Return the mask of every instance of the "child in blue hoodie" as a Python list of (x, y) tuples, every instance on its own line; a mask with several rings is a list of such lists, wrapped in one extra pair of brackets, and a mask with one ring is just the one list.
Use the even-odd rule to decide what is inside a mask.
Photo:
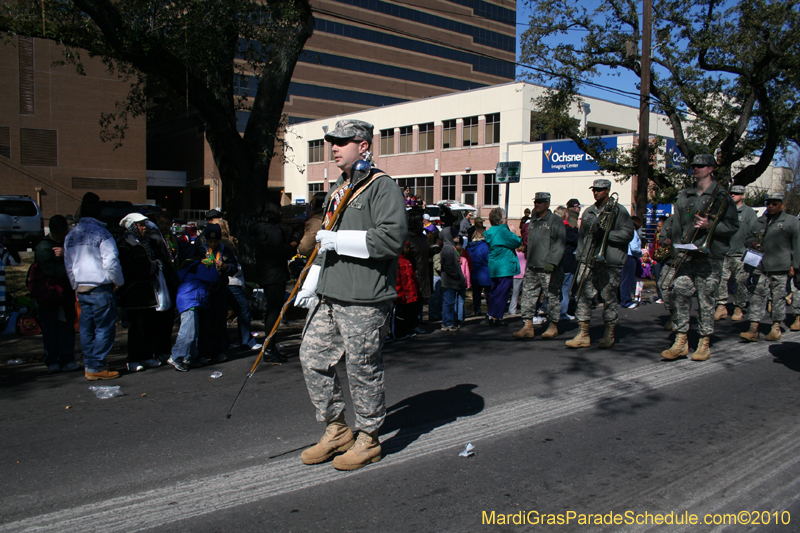
[(179, 333), (168, 362), (177, 370), (183, 372), (188, 370), (187, 362), (197, 358), (199, 351), (199, 321), (198, 312), (200, 308), (209, 308), (209, 286), (219, 279), (219, 272), (214, 264), (204, 260), (205, 252), (201, 247), (193, 247), (189, 252), (189, 258), (183, 261), (178, 272), (179, 287), (176, 300), (177, 308), (180, 314), (181, 322)]

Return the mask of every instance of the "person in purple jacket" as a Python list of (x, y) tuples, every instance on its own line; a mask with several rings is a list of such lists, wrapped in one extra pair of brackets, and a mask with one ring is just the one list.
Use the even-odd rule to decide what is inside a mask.
[(189, 257), (184, 260), (178, 273), (179, 286), (177, 293), (177, 308), (181, 318), (180, 330), (168, 362), (179, 371), (184, 372), (189, 369), (187, 363), (199, 358), (199, 319), (198, 314), (199, 308), (209, 308), (209, 287), (219, 279), (220, 274), (215, 264), (205, 259), (206, 254), (204, 249), (200, 247), (192, 247), (189, 251)]

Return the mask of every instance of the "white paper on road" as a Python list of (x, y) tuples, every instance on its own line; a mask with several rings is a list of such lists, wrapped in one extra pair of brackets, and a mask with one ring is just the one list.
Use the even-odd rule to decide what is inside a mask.
[(692, 250), (698, 250), (698, 247), (693, 243), (690, 243), (686, 244), (674, 244), (674, 248), (678, 249), (694, 251)]
[(743, 263), (754, 267), (758, 267), (763, 257), (763, 253), (753, 250), (747, 249), (742, 259)]

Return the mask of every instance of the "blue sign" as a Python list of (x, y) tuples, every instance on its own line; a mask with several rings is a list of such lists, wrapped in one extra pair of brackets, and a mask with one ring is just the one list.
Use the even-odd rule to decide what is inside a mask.
[[(560, 141), (556, 142), (546, 142), (542, 144), (543, 155), (542, 162), (542, 173), (549, 173), (576, 172), (585, 171), (595, 171), (599, 169), (597, 162), (588, 154), (579, 149), (576, 143), (572, 141)], [(617, 148), (617, 137), (602, 138), (606, 150)]]
[(676, 168), (685, 167), (687, 160), (686, 156), (682, 153), (673, 139), (666, 139), (666, 164), (667, 168)]

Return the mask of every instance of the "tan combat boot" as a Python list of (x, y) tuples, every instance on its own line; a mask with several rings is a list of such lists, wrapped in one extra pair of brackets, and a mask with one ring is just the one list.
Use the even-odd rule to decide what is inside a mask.
[(616, 325), (606, 325), (604, 335), (600, 341), (598, 345), (599, 348), (604, 349), (610, 348), (614, 345), (615, 341), (614, 334)]
[(770, 332), (764, 337), (768, 341), (778, 341), (781, 339), (782, 333), (780, 322), (774, 322)]
[(349, 427), (345, 423), (343, 413), (334, 421), (328, 424), (325, 433), (317, 444), (303, 451), (301, 455), (301, 461), (305, 464), (310, 465), (322, 463), (338, 452), (342, 452), (346, 451), (352, 447), (355, 441), (353, 434)]
[(718, 305), (714, 316), (714, 320), (717, 321), (727, 317), (728, 315), (727, 309), (725, 305)]
[(709, 336), (702, 336), (699, 340), (698, 346), (696, 351), (691, 355), (691, 360), (696, 361), (703, 361), (707, 360), (710, 356), (710, 341)]
[(565, 343), (566, 346), (572, 348), (577, 348), (590, 347), (591, 341), (589, 334), (589, 322), (579, 322), (579, 332), (574, 338), (570, 340)]
[(759, 340), (758, 322), (750, 322), (750, 329), (746, 332), (740, 333), (740, 338), (750, 342), (755, 342)]
[(731, 318), (732, 321), (740, 321), (743, 319), (744, 315), (742, 308), (737, 306), (735, 309), (733, 314)]
[(674, 325), (672, 318), (670, 317), (664, 326), (664, 330), (669, 331), (673, 331)]
[(559, 333), (557, 326), (553, 321), (549, 322), (547, 330), (542, 334), (542, 339), (551, 339), (557, 337)]
[(377, 436), (373, 436), (361, 430), (355, 443), (345, 454), (335, 457), (333, 461), (334, 468), (338, 470), (355, 470), (369, 464), (377, 462), (381, 460), (381, 447)]
[(531, 339), (535, 338), (535, 333), (533, 325), (531, 320), (524, 320), (524, 324), (522, 329), (512, 334), (513, 337), (517, 339)]
[(790, 330), (795, 331), (800, 331), (800, 315), (798, 315), (790, 327)]
[(666, 350), (661, 353), (662, 358), (672, 360), (688, 355), (688, 350), (689, 352), (687, 333), (677, 333), (672, 347)]

